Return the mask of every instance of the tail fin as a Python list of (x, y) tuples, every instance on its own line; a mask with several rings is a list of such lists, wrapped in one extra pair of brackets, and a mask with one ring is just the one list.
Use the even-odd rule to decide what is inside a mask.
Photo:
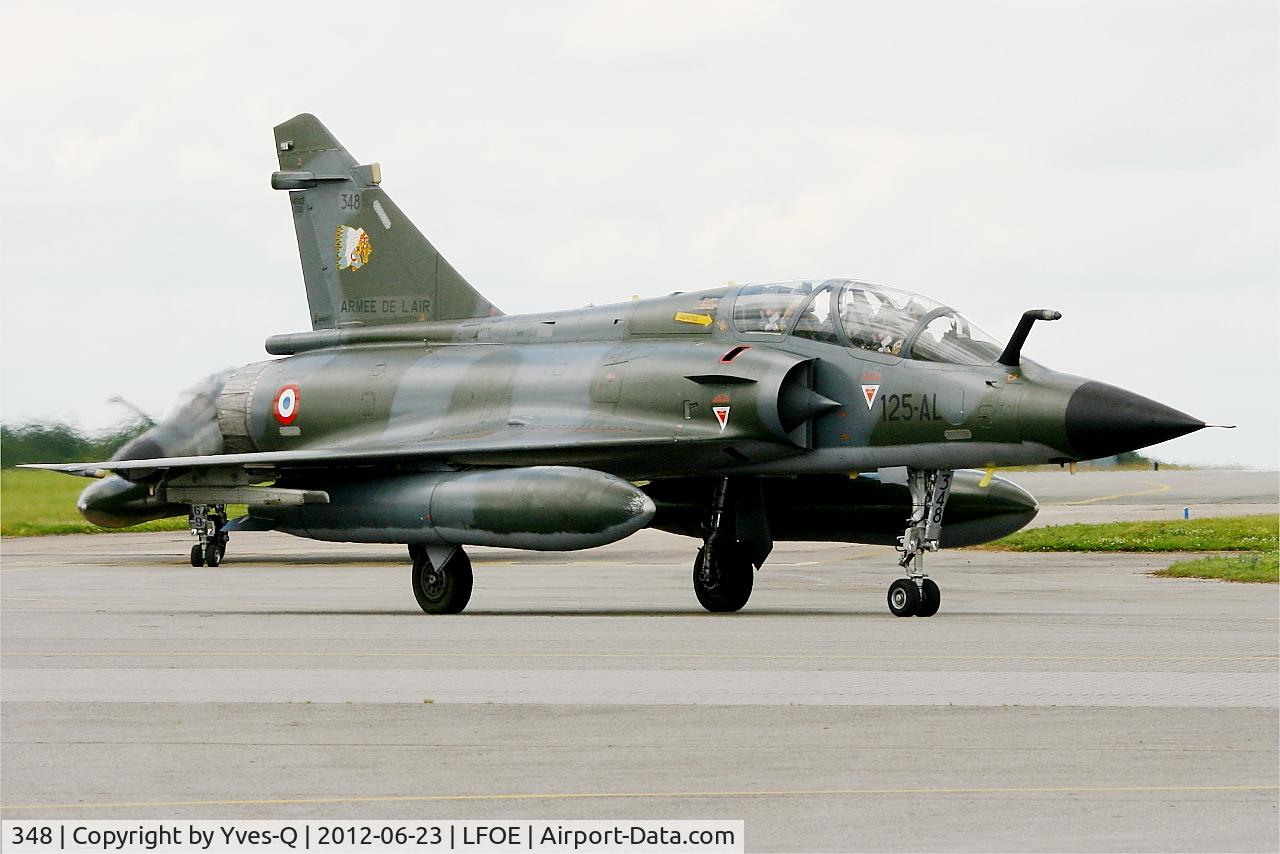
[(289, 191), (313, 329), (355, 325), (378, 325), (489, 316), (501, 314), (454, 269), (380, 188), (380, 165), (359, 165), (314, 115), (300, 114), (273, 129), (281, 171), (272, 174), (272, 188)]

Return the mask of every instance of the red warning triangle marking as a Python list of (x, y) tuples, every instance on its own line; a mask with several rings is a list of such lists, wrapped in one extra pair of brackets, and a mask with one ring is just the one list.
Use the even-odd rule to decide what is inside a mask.
[(726, 429), (730, 411), (730, 406), (726, 405), (724, 406), (713, 406), (712, 409), (720, 427), (721, 433)]
[(861, 386), (866, 402), (868, 409), (871, 409), (880, 387), (880, 384), (863, 384)]

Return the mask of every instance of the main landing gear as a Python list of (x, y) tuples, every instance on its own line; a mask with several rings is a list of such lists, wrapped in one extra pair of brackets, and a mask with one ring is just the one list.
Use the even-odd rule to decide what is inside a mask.
[[(707, 611), (724, 613), (735, 612), (744, 607), (751, 595), (755, 568), (751, 552), (752, 544), (735, 535), (743, 521), (737, 517), (749, 514), (736, 507), (732, 512), (727, 504), (728, 478), (723, 478), (716, 483), (704, 544), (697, 554), (693, 569), (693, 582), (695, 594), (699, 602)], [(760, 522), (749, 533), (767, 538), (767, 533), (759, 532)], [(771, 543), (765, 549), (765, 555)]]
[(191, 533), (200, 540), (191, 548), (190, 561), (193, 567), (209, 566), (218, 567), (225, 555), (230, 536), (224, 530), (228, 520), (225, 505), (191, 504), (189, 515), (189, 526)]
[(462, 612), (468, 603), (473, 587), (472, 562), (460, 546), (411, 544), (407, 547), (412, 561), (412, 586), (417, 603), (424, 612), (430, 614), (457, 614)]
[(937, 613), (940, 605), (940, 591), (937, 584), (924, 573), (924, 553), (938, 550), (944, 509), (952, 484), (953, 472), (948, 470), (926, 470), (908, 469), (908, 482), (912, 503), (912, 514), (903, 535), (898, 538), (898, 550), (903, 554), (898, 564), (908, 571), (908, 577), (898, 579), (890, 585), (887, 596), (889, 610), (896, 616), (903, 617), (915, 616), (930, 617)]

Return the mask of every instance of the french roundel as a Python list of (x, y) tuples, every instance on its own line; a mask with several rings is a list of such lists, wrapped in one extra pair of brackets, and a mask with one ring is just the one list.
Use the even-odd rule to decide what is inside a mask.
[(275, 417), (280, 424), (285, 425), (291, 424), (297, 416), (300, 396), (299, 387), (295, 384), (289, 384), (280, 388), (275, 397), (273, 407)]

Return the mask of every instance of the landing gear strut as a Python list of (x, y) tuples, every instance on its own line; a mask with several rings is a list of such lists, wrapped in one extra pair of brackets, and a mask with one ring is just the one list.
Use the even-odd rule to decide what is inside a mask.
[(725, 520), (728, 478), (717, 481), (704, 545), (699, 551), (694, 563), (693, 580), (695, 594), (700, 604), (709, 612), (735, 612), (745, 606), (752, 592), (754, 568), (746, 547), (726, 532)]
[(471, 562), (461, 547), (448, 545), (430, 546), (419, 544), (410, 544), (408, 548), (412, 563), (412, 585), (415, 597), (421, 609), (427, 614), (457, 614), (462, 612), (468, 603), (473, 587), (473, 576)]
[(898, 538), (898, 550), (903, 554), (898, 564), (908, 571), (908, 577), (898, 579), (890, 585), (887, 600), (890, 611), (898, 617), (914, 616), (929, 617), (937, 613), (940, 605), (940, 591), (937, 584), (926, 576), (924, 569), (924, 553), (939, 549), (943, 514), (952, 483), (953, 472), (948, 470), (928, 470), (908, 469), (908, 482), (912, 503), (912, 514), (903, 535)]
[(225, 555), (230, 536), (224, 530), (227, 523), (227, 514), (225, 505), (193, 504), (189, 512), (189, 530), (200, 541), (191, 548), (190, 561), (193, 567), (207, 566), (218, 567)]

